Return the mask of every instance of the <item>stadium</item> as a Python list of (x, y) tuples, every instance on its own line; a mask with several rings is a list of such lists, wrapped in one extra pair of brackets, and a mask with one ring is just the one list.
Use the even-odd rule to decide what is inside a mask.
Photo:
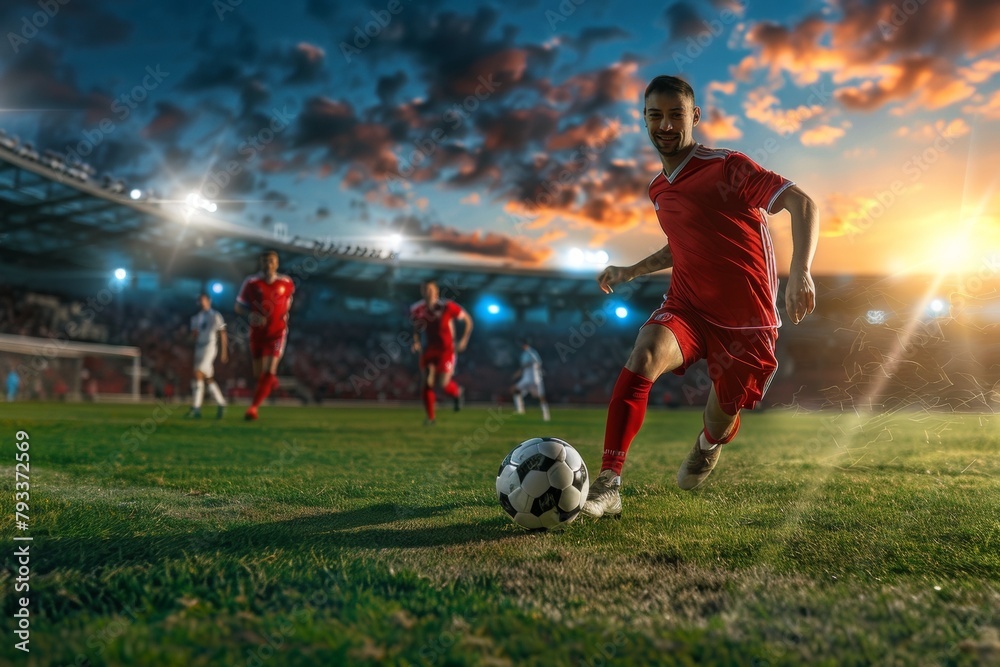
[[(30, 5), (0, 11), (12, 52), (0, 58), (0, 366), (5, 394), (0, 422), (12, 441), (4, 467), (10, 507), (0, 588), (7, 631), (1, 661), (13, 665), (983, 665), (1000, 663), (1000, 537), (996, 415), (1000, 401), (1000, 228), (988, 147), (995, 145), (998, 14), (900, 10), (890, 3), (828, 3), (822, 14), (791, 17), (741, 3), (677, 3), (657, 10), (665, 36), (657, 67), (627, 51), (608, 66), (608, 45), (649, 27), (644, 19), (581, 3), (510, 8), (504, 30), (494, 6), (308, 3), (302, 8), (186, 7), (199, 34), (157, 13), (100, 2), (91, 7)], [(668, 234), (677, 265), (648, 264), (665, 241), (653, 221), (692, 155), (710, 168), (731, 158), (700, 148), (644, 186), (668, 153), (649, 113), (660, 93), (643, 88), (664, 63), (676, 65), (704, 100), (700, 142), (734, 144), (768, 169), (801, 167), (804, 180), (767, 189), (761, 237), (782, 327), (723, 326), (719, 329), (779, 331), (759, 394), (740, 403), (725, 436), (712, 434), (712, 414), (742, 352), (708, 346), (694, 359), (663, 301), (690, 288), (682, 271), (686, 238)], [(964, 98), (933, 77), (876, 96), (863, 84), (818, 103), (791, 51), (835, 85), (838, 41), (804, 49), (812, 20), (833, 34), (881, 34), (885, 53), (845, 54), (844, 76), (876, 76), (864, 67), (920, 65), (897, 39), (921, 40), (929, 21), (969, 50), (961, 59), (932, 40), (939, 75), (947, 63), (970, 91)], [(888, 109), (903, 147), (876, 177), (874, 152), (837, 152), (858, 197), (823, 191), (810, 307), (798, 314), (792, 276), (803, 242), (798, 211), (770, 206), (791, 186), (807, 189), (833, 171), (830, 149), (849, 128), (875, 132), (872, 115), (909, 95), (917, 102)], [(188, 43), (205, 57), (185, 75), (151, 64), (133, 88), (87, 63), (103, 47), (153, 63), (161, 45)], [(636, 422), (637, 380), (662, 348), (638, 354), (647, 331), (669, 331), (682, 359), (651, 375)], [(744, 123), (721, 109), (756, 69), (783, 68), (794, 83), (748, 91)], [(969, 124), (924, 118), (918, 102), (936, 111), (963, 104)], [(54, 64), (60, 48), (79, 55), (80, 84)], [(907, 231), (908, 218), (940, 201), (947, 214)], [(717, 457), (691, 483), (691, 444)], [(613, 280), (615, 265), (642, 259), (648, 273)], [(724, 64), (734, 79), (706, 84), (700, 69)], [(250, 46), (271, 22), (287, 42)], [(747, 287), (730, 278), (718, 298), (736, 302)], [(745, 134), (752, 119), (771, 133), (758, 146)], [(619, 504), (590, 508), (602, 488)], [(946, 225), (957, 240), (944, 247), (934, 231)], [(438, 327), (437, 304), (455, 319)]]

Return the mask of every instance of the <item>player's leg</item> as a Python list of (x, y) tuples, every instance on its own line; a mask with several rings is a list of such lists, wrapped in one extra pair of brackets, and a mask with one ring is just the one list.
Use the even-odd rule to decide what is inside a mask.
[(200, 418), (205, 388), (205, 375), (200, 369), (196, 369), (193, 374), (193, 378), (191, 382), (192, 392), (192, 404), (187, 416), (191, 418)]
[(549, 407), (545, 397), (544, 388), (540, 379), (539, 382), (534, 385), (534, 389), (532, 393), (538, 398), (543, 417), (543, 421), (547, 422), (550, 421), (550, 416)]
[(683, 365), (685, 359), (676, 335), (672, 329), (658, 323), (649, 323), (640, 329), (634, 348), (614, 387), (608, 410), (601, 472), (592, 482), (587, 501), (582, 510), (584, 514), (594, 517), (607, 516), (620, 516), (621, 510), (620, 494), (621, 474), (629, 446), (641, 427), (645, 417), (650, 389), (659, 376)]
[(453, 352), (442, 356), (441, 363), (439, 369), (439, 376), (440, 386), (443, 392), (454, 401), (454, 409), (457, 413), (462, 408), (464, 400), (464, 388), (460, 386), (454, 381), (453, 377), (455, 370), (456, 356)]
[(227, 403), (214, 377), (210, 377), (205, 380), (206, 387), (217, 405), (217, 419), (222, 419), (224, 415)]
[(425, 425), (431, 425), (435, 423), (435, 408), (436, 398), (434, 389), (437, 373), (437, 363), (425, 362), (421, 366), (421, 372), (423, 380), (422, 389), (422, 397), (426, 415), (425, 421)]
[[(721, 454), (722, 446), (732, 441), (739, 431), (741, 409), (755, 407), (764, 395), (777, 367), (777, 361), (774, 354), (777, 332), (773, 329), (736, 331), (715, 330), (709, 335), (708, 354), (711, 361), (709, 374), (715, 376), (704, 414), (705, 426), (678, 472), (678, 485), (685, 490), (693, 490), (702, 484), (712, 472)], [(712, 374), (712, 364), (718, 364), (720, 370)]]
[[(692, 490), (698, 487), (708, 478), (718, 461), (721, 454), (722, 446), (732, 441), (739, 429), (740, 419), (740, 411), (735, 409), (735, 415), (725, 411), (720, 403), (716, 386), (712, 385), (704, 414), (704, 428), (700, 433), (692, 449), (678, 471), (677, 483), (681, 489)], [(729, 406), (730, 411), (735, 408)]]
[(278, 384), (277, 377), (277, 369), (284, 352), (288, 332), (284, 332), (281, 336), (269, 339), (263, 344), (259, 367), (259, 373), (253, 402), (246, 415), (246, 419), (255, 419), (259, 407)]
[(615, 385), (609, 407), (606, 429), (602, 470), (613, 470), (616, 475), (620, 475), (631, 442), (640, 429), (644, 420), (651, 386), (662, 374), (680, 367), (685, 360), (676, 335), (672, 329), (658, 324), (650, 324), (641, 329), (632, 352)]
[(511, 389), (512, 398), (516, 414), (525, 414), (523, 393), (522, 392), (519, 385), (513, 385)]

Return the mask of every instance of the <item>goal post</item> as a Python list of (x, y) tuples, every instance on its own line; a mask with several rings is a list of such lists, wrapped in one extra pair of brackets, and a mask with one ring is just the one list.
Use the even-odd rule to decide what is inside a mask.
[(142, 373), (141, 352), (138, 347), (89, 343), (50, 338), (38, 338), (18, 335), (0, 334), (0, 378), (5, 398), (9, 390), (11, 371), (18, 377), (12, 383), (18, 386), (14, 400), (121, 401), (138, 401), (140, 397), (140, 384)]

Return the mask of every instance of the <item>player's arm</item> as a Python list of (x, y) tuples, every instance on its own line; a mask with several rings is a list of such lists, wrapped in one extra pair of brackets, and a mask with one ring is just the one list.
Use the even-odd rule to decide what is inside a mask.
[(416, 320), (413, 324), (411, 351), (415, 353), (419, 353), (422, 347), (421, 344), (421, 332)]
[(234, 307), (236, 314), (242, 317), (245, 317), (251, 326), (263, 326), (266, 322), (266, 318), (261, 314), (253, 312), (248, 306), (237, 301)]
[(221, 363), (226, 364), (228, 363), (228, 337), (226, 329), (223, 328), (218, 331), (220, 348), (220, 359)]
[(811, 266), (818, 242), (819, 232), (819, 214), (817, 205), (806, 193), (796, 186), (792, 186), (785, 189), (778, 197), (769, 212), (773, 214), (780, 210), (787, 210), (791, 217), (793, 248), (788, 281), (786, 287), (786, 309), (793, 322), (797, 324), (815, 309), (815, 287), (811, 274)]
[(607, 294), (612, 293), (615, 285), (631, 281), (638, 277), (673, 267), (673, 256), (668, 244), (632, 266), (627, 267), (607, 266), (598, 277), (597, 280), (602, 291)]
[(473, 329), (473, 320), (467, 311), (463, 307), (460, 312), (456, 317), (457, 320), (464, 323), (463, 334), (457, 345), (456, 350), (463, 353), (466, 349)]

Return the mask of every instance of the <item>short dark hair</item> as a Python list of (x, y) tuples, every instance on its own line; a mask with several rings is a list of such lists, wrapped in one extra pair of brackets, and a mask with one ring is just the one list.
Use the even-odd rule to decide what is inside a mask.
[(199, 293), (198, 298), (199, 300), (203, 297), (207, 298), (211, 301), (211, 297), (207, 292), (203, 291)]
[(689, 83), (677, 77), (666, 75), (659, 75), (652, 79), (645, 89), (643, 100), (645, 109), (645, 101), (652, 93), (659, 93), (670, 92), (690, 98), (693, 105), (695, 102), (695, 96), (694, 91)]
[(263, 249), (259, 254), (259, 260), (270, 255), (273, 255), (281, 259), (276, 249)]
[(429, 278), (421, 281), (421, 287), (423, 287), (432, 284), (436, 286), (438, 286), (438, 280), (434, 278)]

